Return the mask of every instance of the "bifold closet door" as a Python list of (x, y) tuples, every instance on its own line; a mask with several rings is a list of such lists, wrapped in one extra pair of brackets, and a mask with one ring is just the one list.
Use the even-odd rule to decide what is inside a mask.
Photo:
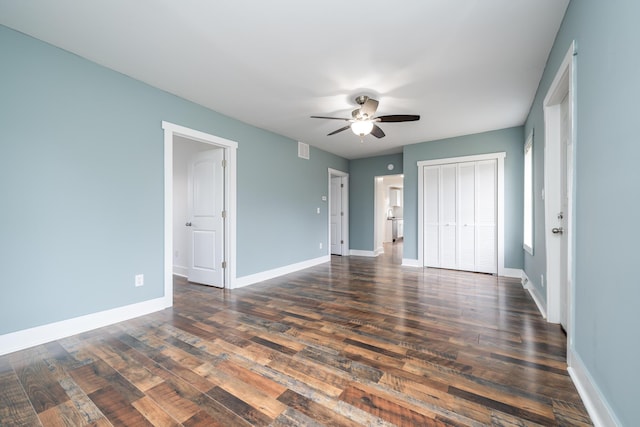
[(428, 267), (440, 267), (440, 225), (439, 221), (440, 215), (440, 166), (429, 166), (424, 168), (424, 225), (423, 229), (424, 235), (424, 264)]
[(475, 271), (476, 263), (476, 220), (475, 216), (476, 210), (476, 162), (458, 163), (458, 186), (457, 197), (459, 209), (457, 213), (458, 219), (458, 247), (459, 245), (457, 269)]
[(424, 196), (424, 266), (492, 273), (497, 273), (497, 207), (496, 202), (497, 180), (497, 164), (495, 160), (456, 163), (424, 167)]
[(475, 215), (476, 221), (476, 235), (475, 250), (476, 258), (474, 271), (497, 274), (497, 164), (496, 160), (477, 161), (476, 168), (476, 211)]
[(441, 165), (441, 182), (439, 222), (440, 226), (440, 267), (444, 268), (453, 269), (458, 268), (457, 255), (458, 251), (457, 236), (457, 212), (458, 210), (456, 192), (457, 184), (457, 164)]

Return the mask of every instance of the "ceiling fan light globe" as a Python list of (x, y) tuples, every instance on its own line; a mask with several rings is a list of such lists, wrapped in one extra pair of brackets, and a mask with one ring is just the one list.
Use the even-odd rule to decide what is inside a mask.
[(351, 124), (351, 129), (354, 134), (361, 136), (367, 135), (372, 131), (373, 127), (373, 122), (369, 121), (356, 121)]

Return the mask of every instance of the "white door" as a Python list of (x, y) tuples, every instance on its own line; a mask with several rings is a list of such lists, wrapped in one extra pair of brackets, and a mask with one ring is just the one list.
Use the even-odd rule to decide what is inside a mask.
[(424, 166), (423, 173), (423, 249), (425, 266), (482, 272), (496, 274), (498, 270), (497, 245), (497, 163), (495, 159), (447, 164), (435, 166)]
[(567, 324), (568, 300), (567, 294), (568, 286), (568, 240), (566, 231), (566, 217), (568, 210), (568, 191), (567, 166), (571, 160), (570, 133), (568, 116), (569, 112), (568, 107), (568, 96), (566, 96), (560, 104), (561, 118), (560, 130), (561, 156), (560, 163), (561, 167), (560, 174), (560, 189), (561, 211), (557, 216), (558, 220), (557, 227), (558, 232), (557, 237), (561, 240), (560, 245), (560, 295), (560, 324), (564, 327), (565, 331), (568, 330)]
[(476, 201), (476, 162), (467, 162), (458, 164), (458, 190), (457, 194), (458, 204), (458, 244), (459, 248), (458, 257), (458, 268), (462, 270), (474, 271), (476, 262), (476, 229), (475, 225)]
[(330, 220), (331, 226), (331, 254), (342, 255), (342, 217), (343, 213), (342, 208), (342, 177), (332, 177), (331, 180)]
[(457, 164), (441, 165), (440, 196), (440, 214), (439, 218), (440, 240), (440, 267), (453, 269), (457, 269), (457, 199), (456, 195), (457, 191)]
[(480, 161), (476, 163), (475, 232), (475, 266), (474, 271), (488, 273), (497, 274), (497, 163), (494, 159), (490, 160)]
[(224, 230), (223, 212), (224, 208), (224, 198), (223, 149), (214, 149), (197, 153), (189, 163), (188, 172), (188, 219), (186, 225), (189, 231), (189, 257), (188, 280), (197, 283), (219, 287), (224, 287), (224, 272), (222, 265), (224, 258), (223, 248)]
[(426, 267), (440, 267), (439, 211), (440, 187), (440, 166), (426, 166), (424, 169), (424, 181), (423, 185), (424, 193), (424, 222), (423, 226), (424, 234), (424, 263)]

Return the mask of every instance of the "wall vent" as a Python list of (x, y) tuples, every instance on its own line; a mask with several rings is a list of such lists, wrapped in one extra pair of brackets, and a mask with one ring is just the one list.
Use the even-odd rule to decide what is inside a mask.
[(298, 142), (298, 157), (301, 158), (309, 160), (309, 145), (305, 143), (301, 142)]

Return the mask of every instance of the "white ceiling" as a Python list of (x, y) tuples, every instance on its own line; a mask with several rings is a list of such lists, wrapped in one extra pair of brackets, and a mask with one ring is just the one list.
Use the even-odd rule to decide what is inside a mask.
[[(236, 119), (312, 145), (347, 158), (358, 158), (400, 152), (403, 145), (515, 126), (523, 124), (530, 107), (546, 61), (569, 0), (445, 0), (357, 1), (244, 0), (222, 1), (192, 0), (0, 0), (0, 23)], [(356, 106), (353, 100), (358, 94), (369, 94), (380, 101), (377, 114), (421, 114), (420, 122), (380, 124), (387, 136), (379, 140), (369, 135), (363, 142), (348, 130), (331, 137), (326, 134), (346, 124), (342, 121), (311, 119), (311, 115), (347, 117)]]

